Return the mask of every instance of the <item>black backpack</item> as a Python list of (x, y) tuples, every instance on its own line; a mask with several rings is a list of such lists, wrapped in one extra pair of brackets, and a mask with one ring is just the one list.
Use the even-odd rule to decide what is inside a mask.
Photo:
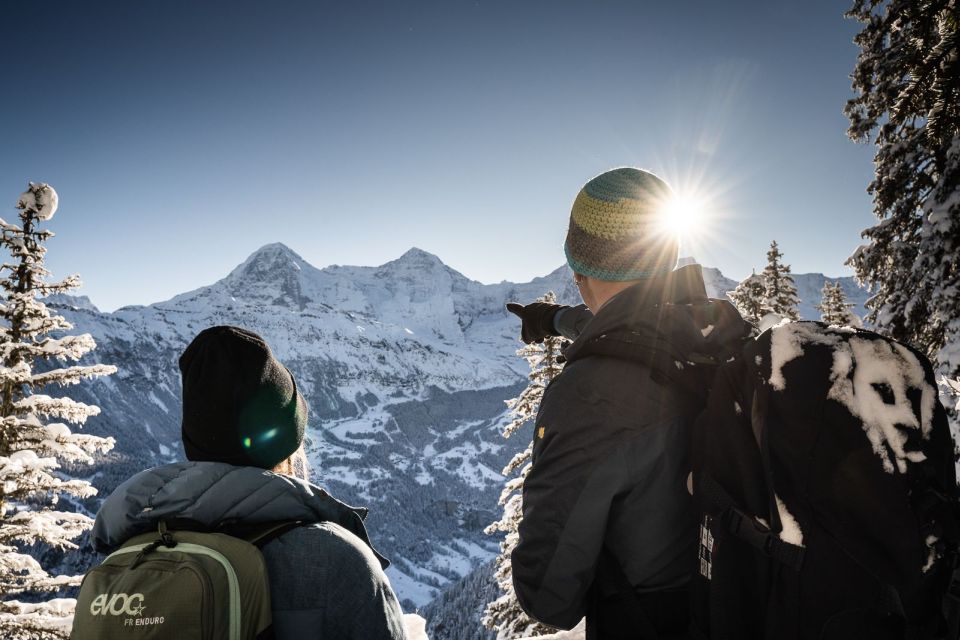
[(693, 453), (693, 492), (701, 523), (698, 563), (691, 584), (693, 636), (715, 640), (817, 640), (958, 638), (960, 574), (956, 569), (960, 522), (953, 445), (929, 361), (920, 352), (872, 332), (808, 322), (782, 324), (746, 342), (741, 355), (718, 367), (706, 407), (695, 422)]

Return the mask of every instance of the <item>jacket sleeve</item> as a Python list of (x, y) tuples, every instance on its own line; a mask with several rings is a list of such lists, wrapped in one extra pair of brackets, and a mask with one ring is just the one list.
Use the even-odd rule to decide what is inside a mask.
[(616, 416), (624, 414), (614, 401), (594, 392), (595, 385), (577, 385), (569, 368), (556, 379), (546, 392), (535, 426), (532, 466), (523, 484), (523, 516), (519, 528), (519, 541), (511, 557), (514, 588), (521, 606), (528, 614), (546, 624), (565, 629), (572, 628), (585, 614), (585, 600), (594, 578), (611, 506), (619, 493), (627, 490), (628, 480), (624, 465), (617, 462), (617, 452), (627, 427), (617, 424)]
[(273, 627), (277, 637), (320, 638), (340, 638), (344, 640), (404, 640), (405, 634), (401, 608), (379, 560), (366, 543), (336, 523), (324, 522), (291, 531), (265, 546), (263, 551), (270, 575), (272, 607), (274, 611)]
[(572, 341), (578, 337), (586, 325), (593, 317), (592, 312), (583, 304), (571, 307), (563, 306), (553, 318), (553, 324), (555, 329), (559, 335)]
[(343, 634), (332, 636), (360, 640), (402, 640), (405, 636), (400, 605), (379, 560), (365, 543), (351, 548), (346, 546), (334, 563), (340, 568), (327, 574), (332, 580), (328, 586), (328, 602), (330, 615), (336, 617)]

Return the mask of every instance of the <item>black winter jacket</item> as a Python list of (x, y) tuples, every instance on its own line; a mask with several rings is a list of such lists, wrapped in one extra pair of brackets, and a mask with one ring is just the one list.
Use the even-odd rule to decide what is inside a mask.
[(687, 605), (684, 589), (696, 558), (695, 520), (686, 480), (690, 470), (690, 426), (701, 401), (695, 381), (683, 374), (698, 358), (731, 355), (749, 328), (728, 302), (708, 301), (699, 265), (690, 265), (664, 277), (643, 282), (614, 296), (585, 327), (577, 307), (567, 310), (560, 324), (583, 329), (565, 352), (567, 363), (562, 373), (546, 388), (535, 424), (532, 468), (523, 485), (523, 516), (512, 564), (515, 591), (523, 608), (536, 619), (555, 627), (570, 628), (586, 615), (588, 638), (666, 638), (686, 629)]

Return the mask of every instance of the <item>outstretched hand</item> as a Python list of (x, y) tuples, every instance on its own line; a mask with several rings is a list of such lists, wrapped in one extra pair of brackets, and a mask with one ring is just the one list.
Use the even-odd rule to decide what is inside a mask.
[(518, 316), (522, 320), (521, 333), (521, 340), (527, 344), (542, 342), (546, 337), (559, 335), (553, 325), (555, 314), (564, 306), (550, 303), (536, 302), (526, 305), (511, 302), (506, 305), (508, 311)]

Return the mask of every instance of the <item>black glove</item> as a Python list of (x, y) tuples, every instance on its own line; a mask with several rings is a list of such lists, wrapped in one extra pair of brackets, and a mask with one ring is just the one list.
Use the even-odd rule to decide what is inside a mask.
[(557, 312), (566, 306), (550, 303), (537, 302), (526, 305), (511, 302), (506, 305), (507, 310), (516, 315), (522, 320), (521, 335), (521, 340), (527, 344), (542, 342), (545, 337), (560, 335), (554, 327), (554, 318)]

